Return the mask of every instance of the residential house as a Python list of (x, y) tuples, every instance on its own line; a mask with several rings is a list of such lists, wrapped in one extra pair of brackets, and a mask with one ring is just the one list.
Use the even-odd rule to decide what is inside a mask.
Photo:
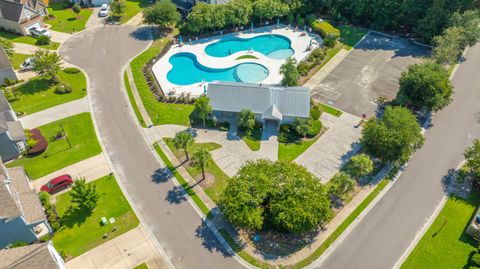
[(5, 79), (14, 80), (18, 80), (18, 79), (14, 70), (7, 54), (4, 49), (0, 46), (0, 86), (5, 84)]
[(19, 241), (29, 243), (35, 242), (41, 237), (52, 232), (47, 220), (41, 203), (37, 194), (32, 187), (23, 167), (6, 168), (0, 160), (0, 249), (4, 248), (11, 244)]
[[(22, 35), (30, 35), (29, 29), (33, 27), (42, 28), (44, 27), (42, 16), (46, 15), (47, 10), (45, 4), (39, 0), (18, 0), (20, 2), (16, 2), (17, 0), (0, 0), (0, 28), (7, 31), (16, 33)], [(21, 3), (25, 1), (25, 4)]]
[(236, 117), (237, 113), (244, 109), (248, 109), (255, 113), (257, 121), (264, 123), (271, 122), (278, 125), (292, 123), (295, 118), (308, 118), (310, 111), (310, 89), (305, 87), (285, 87), (256, 84), (223, 82), (213, 82), (208, 84), (207, 91), (207, 95), (210, 99), (210, 103), (213, 111), (213, 115), (218, 119)]
[(35, 268), (44, 269), (66, 269), (63, 259), (55, 249), (51, 241), (48, 242), (7, 249), (0, 250), (0, 268), (13, 269), (13, 268), (20, 269), (31, 269)]
[(8, 161), (17, 158), (26, 147), (26, 138), (23, 127), (21, 123), (17, 118), (7, 99), (5, 98), (4, 94), (0, 90), (0, 156), (4, 161)]

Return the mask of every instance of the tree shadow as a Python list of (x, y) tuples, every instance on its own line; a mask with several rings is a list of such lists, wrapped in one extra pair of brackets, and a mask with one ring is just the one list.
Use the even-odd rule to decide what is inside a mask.
[(186, 196), (188, 195), (183, 189), (181, 186), (175, 186), (170, 190), (169, 190), (165, 199), (171, 204), (179, 204), (188, 200)]
[(447, 174), (443, 176), (441, 180), (443, 192), (447, 195), (448, 195), (451, 193), (451, 189), (452, 181), (455, 180), (456, 172), (456, 170), (454, 169), (449, 169), (447, 172)]
[(215, 252), (221, 253), (224, 257), (232, 257), (233, 255), (234, 254), (229, 251), (221, 244), (213, 233), (208, 226), (205, 221), (202, 221), (201, 225), (196, 229), (196, 236), (202, 240), (202, 246), (210, 252), (212, 253)]
[(132, 37), (138, 40), (143, 41), (149, 41), (153, 39), (154, 39), (155, 34), (154, 33), (154, 29), (151, 27), (144, 26), (142, 27), (137, 28), (129, 34)]
[(86, 222), (85, 221), (88, 217), (92, 215), (92, 211), (82, 207), (78, 207), (70, 206), (68, 208), (61, 217), (60, 219), (60, 223), (64, 226), (70, 228), (74, 227), (75, 225), (79, 226)]
[(159, 183), (164, 183), (166, 182), (173, 177), (172, 173), (171, 172), (167, 167), (163, 167), (156, 170), (154, 172), (151, 176), (153, 182), (158, 184)]
[(33, 79), (15, 89), (22, 95), (32, 95), (49, 90), (51, 86), (53, 86), (54, 85), (51, 80), (45, 79)]

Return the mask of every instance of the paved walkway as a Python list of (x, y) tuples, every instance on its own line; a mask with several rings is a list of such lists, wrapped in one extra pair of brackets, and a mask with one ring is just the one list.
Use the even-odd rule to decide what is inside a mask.
[(43, 185), (53, 178), (65, 174), (70, 174), (74, 178), (79, 178), (84, 177), (88, 183), (99, 178), (103, 176), (108, 175), (111, 171), (105, 158), (105, 156), (102, 152), (101, 154), (79, 162), (56, 171), (48, 175), (42, 177), (36, 180), (33, 180), (32, 183), (36, 191), (39, 191), (41, 186)]
[(142, 263), (146, 262), (150, 269), (157, 269), (168, 268), (162, 261), (154, 245), (150, 239), (142, 225), (139, 226), (97, 247), (66, 263), (66, 269), (108, 269), (112, 268), (123, 269), (130, 269)]
[(15, 72), (17, 76), (18, 79), (21, 80), (27, 81), (32, 78), (38, 76), (32, 71), (28, 71), (24, 72), (19, 70), (15, 70)]
[(33, 45), (22, 43), (12, 43), (14, 44), (14, 48), (13, 49), (15, 53), (24, 54), (33, 54), (39, 49), (41, 49), (38, 47)]
[(294, 161), (304, 166), (312, 173), (321, 179), (323, 183), (328, 182), (332, 176), (338, 172), (340, 168), (344, 165), (359, 148), (357, 144), (361, 136), (361, 128), (357, 127), (360, 118), (344, 112), (340, 117), (336, 117), (327, 113), (323, 113), (320, 120), (328, 130), (311, 146)]
[(143, 24), (143, 14), (144, 13), (140, 12), (137, 14), (124, 24), (128, 25), (139, 26)]
[(33, 114), (22, 117), (20, 119), (24, 128), (28, 128), (29, 129), (33, 128), (71, 116), (84, 112), (89, 112), (88, 99), (85, 97), (80, 99), (66, 103), (53, 107), (37, 112)]
[(59, 43), (63, 43), (67, 40), (72, 36), (72, 34), (56, 31), (49, 29), (49, 32), (50, 30), (52, 36), (51, 37), (51, 41)]
[(278, 132), (277, 125), (275, 124), (269, 124), (267, 123), (264, 127), (264, 129), (262, 133), (261, 142), (261, 146), (257, 154), (262, 158), (268, 159), (274, 161), (278, 160), (278, 150), (279, 146), (278, 137)]
[(302, 86), (307, 87), (311, 88), (312, 89), (318, 85), (339, 63), (348, 55), (350, 51), (347, 50), (342, 48), (335, 56), (316, 73)]

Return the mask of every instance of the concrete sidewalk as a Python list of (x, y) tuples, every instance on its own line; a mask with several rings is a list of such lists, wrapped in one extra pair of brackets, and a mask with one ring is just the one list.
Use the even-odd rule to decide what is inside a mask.
[(50, 108), (19, 118), (24, 128), (28, 128), (29, 129), (33, 128), (71, 116), (84, 112), (89, 112), (88, 99), (86, 97)]
[(154, 245), (150, 240), (143, 226), (140, 224), (139, 226), (97, 247), (66, 263), (66, 268), (71, 269), (97, 269), (106, 268), (130, 269), (144, 262), (147, 264), (149, 269), (155, 269), (168, 268), (164, 263)]
[(342, 48), (332, 59), (316, 73), (302, 86), (312, 89), (318, 85), (339, 63), (343, 61), (344, 58), (348, 55), (350, 51), (347, 50)]
[(103, 176), (108, 175), (111, 171), (105, 158), (105, 156), (102, 152), (101, 154), (79, 162), (56, 171), (31, 182), (34, 187), (36, 191), (39, 191), (41, 186), (43, 185), (53, 178), (65, 174), (70, 174), (74, 178), (79, 178), (84, 177), (88, 183), (89, 182), (95, 180)]

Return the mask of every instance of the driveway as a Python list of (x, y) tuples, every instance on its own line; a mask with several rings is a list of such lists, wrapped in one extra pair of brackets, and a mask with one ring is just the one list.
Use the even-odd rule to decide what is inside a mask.
[(465, 62), (460, 65), (452, 80), (455, 90), (452, 103), (444, 109), (434, 115), (431, 128), (425, 133), (426, 141), (423, 147), (414, 154), (405, 171), (393, 186), (379, 202), (337, 247), (326, 259), (320, 267), (332, 269), (343, 268), (362, 268), (377, 269), (392, 268), (396, 262), (404, 252), (427, 220), (432, 214), (444, 195), (442, 179), (464, 159), (463, 154), (465, 148), (471, 146), (473, 139), (480, 136), (480, 98), (478, 69), (480, 61), (480, 43), (467, 51)]
[(107, 17), (100, 17), (99, 14), (101, 8), (99, 7), (95, 7), (91, 9), (93, 10), (92, 15), (91, 15), (86, 23), (85, 28), (87, 29), (97, 27), (104, 26), (104, 25), (106, 18)]
[(377, 106), (375, 101), (378, 97), (383, 96), (390, 100), (394, 99), (399, 88), (398, 81), (402, 72), (411, 64), (420, 62), (422, 57), (426, 56), (429, 52), (424, 46), (418, 45), (408, 40), (397, 37), (391, 37), (376, 33), (370, 32), (359, 45), (348, 54), (322, 81), (312, 88), (312, 97), (317, 101), (330, 104), (354, 115), (360, 116), (364, 113), (370, 116), (375, 115)]
[(98, 134), (119, 176), (119, 180), (140, 216), (156, 238), (176, 268), (243, 268), (217, 240), (201, 218), (172, 181), (161, 176), (165, 166), (157, 159), (151, 146), (146, 143), (129, 107), (125, 91), (122, 87), (122, 77), (124, 68), (130, 59), (146, 48), (150, 41), (148, 31), (130, 26), (108, 26), (86, 30), (77, 34), (67, 41), (60, 49), (60, 53), (66, 60), (83, 68), (87, 72), (95, 122), (98, 129)]

